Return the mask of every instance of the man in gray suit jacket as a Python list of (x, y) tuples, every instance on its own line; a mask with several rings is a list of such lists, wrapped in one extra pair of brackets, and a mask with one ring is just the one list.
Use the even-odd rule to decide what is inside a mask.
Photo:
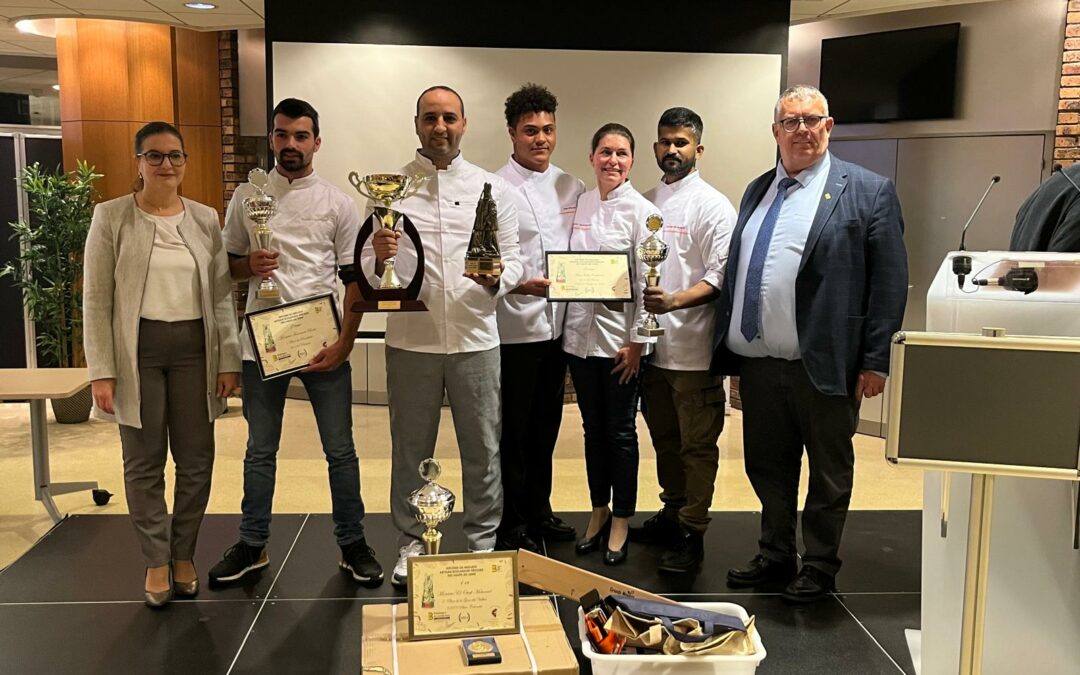
[[(834, 578), (841, 565), (838, 552), (852, 489), (854, 461), (853, 441), (861, 399), (882, 393), (888, 368), (891, 335), (900, 328), (906, 302), (908, 272), (900, 205), (890, 180), (832, 156), (827, 149), (833, 123), (825, 97), (814, 87), (796, 86), (786, 90), (777, 102), (772, 130), (782, 157), (776, 168), (755, 179), (744, 194), (733, 233), (718, 317), (711, 370), (716, 374), (739, 374), (743, 415), (744, 455), (747, 474), (762, 505), (760, 553), (743, 568), (728, 570), (728, 585), (736, 588), (785, 583), (784, 600), (797, 603), (814, 602), (834, 589)], [(799, 479), (804, 445), (809, 461), (809, 487), (802, 520), (805, 551), (798, 569), (795, 531)]]

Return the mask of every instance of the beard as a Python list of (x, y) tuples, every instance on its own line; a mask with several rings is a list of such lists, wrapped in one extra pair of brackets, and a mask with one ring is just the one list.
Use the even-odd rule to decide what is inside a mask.
[(696, 165), (696, 158), (692, 158), (685, 160), (678, 156), (674, 155), (668, 155), (663, 158), (660, 165), (663, 172), (668, 176), (681, 177), (686, 175), (694, 169)]
[(306, 167), (309, 163), (301, 153), (295, 153), (289, 152), (287, 153), (281, 153), (278, 157), (278, 162), (285, 170), (292, 171), (297, 171)]

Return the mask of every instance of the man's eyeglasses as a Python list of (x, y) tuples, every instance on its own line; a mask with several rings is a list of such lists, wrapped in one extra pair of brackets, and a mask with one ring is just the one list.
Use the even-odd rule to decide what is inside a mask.
[(181, 166), (186, 163), (187, 154), (180, 151), (172, 151), (167, 154), (152, 150), (144, 153), (138, 153), (135, 157), (145, 159), (150, 166), (160, 166), (167, 157), (172, 167)]
[(776, 122), (787, 132), (791, 133), (796, 132), (801, 124), (805, 125), (807, 130), (812, 131), (819, 127), (827, 117), (815, 115), (809, 115), (809, 116), (785, 118)]

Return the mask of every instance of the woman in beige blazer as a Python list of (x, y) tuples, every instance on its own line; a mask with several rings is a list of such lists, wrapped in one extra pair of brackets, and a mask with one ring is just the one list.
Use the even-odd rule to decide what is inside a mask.
[[(134, 136), (139, 177), (134, 193), (96, 205), (86, 245), (84, 289), (84, 341), (95, 406), (119, 422), (128, 507), (147, 566), (144, 588), (147, 605), (160, 608), (175, 595), (192, 596), (198, 592), (198, 579), (193, 560), (198, 530), (208, 501), (214, 453), (214, 420), (224, 408), (221, 400), (239, 385), (240, 355), (229, 268), (216, 210), (177, 195), (187, 159), (180, 131), (166, 122), (151, 122)], [(166, 451), (170, 448), (176, 467), (174, 513), (170, 525), (164, 496)]]

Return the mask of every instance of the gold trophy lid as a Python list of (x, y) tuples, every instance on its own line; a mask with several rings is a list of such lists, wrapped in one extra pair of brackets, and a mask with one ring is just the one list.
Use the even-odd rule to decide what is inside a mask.
[(659, 231), (663, 226), (663, 217), (659, 214), (653, 214), (648, 216), (646, 222), (646, 227), (650, 232), (655, 233)]

